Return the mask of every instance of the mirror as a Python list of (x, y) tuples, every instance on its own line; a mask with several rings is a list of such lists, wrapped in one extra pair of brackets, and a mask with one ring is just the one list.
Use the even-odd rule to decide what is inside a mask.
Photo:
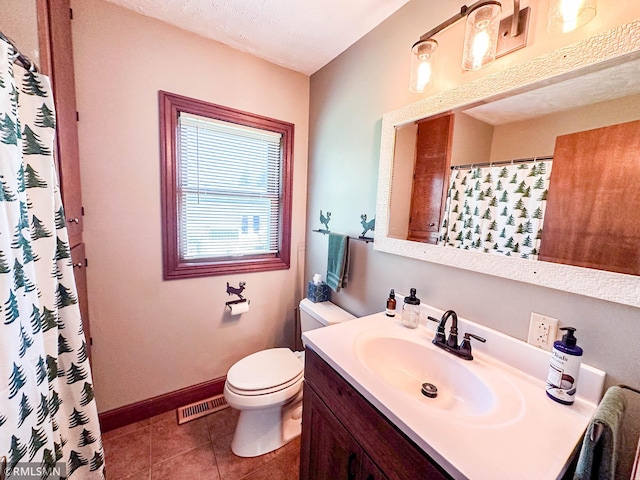
[[(640, 42), (625, 35), (626, 44), (622, 45), (621, 36), (625, 28), (637, 31), (640, 27), (637, 21), (614, 30), (490, 76), (385, 114), (383, 118), (378, 193), (377, 220), (374, 249), (526, 282), (634, 306), (640, 306), (640, 278), (630, 275), (520, 258), (488, 255), (479, 251), (466, 250), (406, 240), (413, 174), (416, 122), (422, 119), (441, 117), (451, 112), (455, 116), (454, 124), (468, 126), (475, 123), (481, 127), (466, 131), (466, 142), (457, 143), (455, 127), (452, 135), (451, 164), (478, 164), (477, 152), (486, 151), (482, 163), (553, 155), (556, 136), (640, 119)], [(474, 144), (473, 157), (468, 156), (469, 144)], [(479, 134), (484, 130), (494, 134), (486, 138)], [(600, 52), (601, 58), (593, 58), (594, 51)], [(533, 127), (536, 132), (534, 137), (528, 127)]]

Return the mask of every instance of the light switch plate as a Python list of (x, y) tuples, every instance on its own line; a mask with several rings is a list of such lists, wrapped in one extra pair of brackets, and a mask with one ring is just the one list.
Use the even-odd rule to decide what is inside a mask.
[(530, 344), (550, 351), (552, 348), (557, 336), (558, 326), (558, 320), (554, 318), (533, 312), (531, 313), (528, 342)]

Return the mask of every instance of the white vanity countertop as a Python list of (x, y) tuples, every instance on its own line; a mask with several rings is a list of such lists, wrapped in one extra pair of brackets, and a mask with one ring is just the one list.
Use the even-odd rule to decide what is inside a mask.
[[(305, 343), (329, 364), (372, 404), (451, 475), (456, 479), (491, 480), (511, 478), (541, 480), (558, 478), (564, 473), (572, 453), (579, 442), (602, 395), (605, 373), (583, 364), (579, 376), (577, 397), (573, 406), (562, 405), (548, 398), (544, 390), (550, 353), (459, 317), (459, 338), (468, 331), (487, 338), (486, 345), (472, 340), (474, 360), (466, 361), (434, 346), (431, 342), (434, 336), (436, 323), (426, 320), (427, 314), (439, 319), (443, 312), (428, 306), (422, 306), (421, 324), (415, 331), (402, 326), (399, 315), (392, 318), (380, 313), (304, 333)], [(359, 359), (363, 338), (390, 337), (414, 342), (450, 357), (477, 378), (489, 381), (494, 397), (490, 412), (484, 411), (479, 415), (433, 407), (435, 401), (419, 394), (422, 379), (416, 379), (417, 394), (411, 395), (392, 385)], [(378, 358), (376, 362), (393, 366), (395, 358)], [(447, 334), (451, 323), (450, 318), (446, 328)]]

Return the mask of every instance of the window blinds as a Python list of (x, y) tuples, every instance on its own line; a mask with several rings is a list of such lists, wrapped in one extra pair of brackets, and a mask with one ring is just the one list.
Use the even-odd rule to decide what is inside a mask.
[(181, 258), (187, 260), (205, 259), (277, 253), (279, 246), (281, 207), (282, 159), (282, 134), (180, 112), (178, 124), (178, 154), (177, 179), (179, 245)]

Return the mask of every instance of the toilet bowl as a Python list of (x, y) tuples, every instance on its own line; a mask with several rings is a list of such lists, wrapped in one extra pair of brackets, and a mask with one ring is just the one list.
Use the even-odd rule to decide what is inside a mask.
[[(243, 457), (252, 457), (262, 455), (279, 448), (300, 435), (301, 429), (304, 352), (294, 352), (287, 348), (270, 348), (252, 354), (236, 362), (228, 371), (223, 394), (228, 404), (240, 412), (231, 447), (234, 454)], [(300, 303), (301, 328), (303, 332), (356, 318), (330, 302), (314, 303), (305, 298)]]

